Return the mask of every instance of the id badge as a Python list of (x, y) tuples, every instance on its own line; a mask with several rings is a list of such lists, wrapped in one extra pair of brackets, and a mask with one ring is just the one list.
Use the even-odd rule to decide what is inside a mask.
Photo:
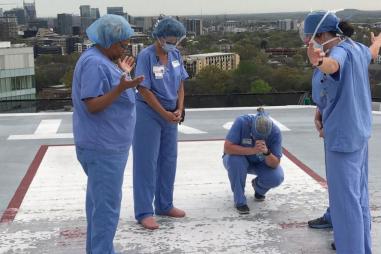
[(243, 138), (241, 142), (243, 146), (244, 145), (252, 145), (253, 144), (253, 140), (250, 138)]
[(172, 64), (173, 68), (178, 68), (176, 67), (180, 66), (180, 64), (178, 60), (174, 60), (173, 62), (172, 60)]
[(162, 65), (158, 66), (153, 66), (153, 72), (155, 76), (155, 79), (163, 79), (164, 74), (165, 70), (165, 67)]

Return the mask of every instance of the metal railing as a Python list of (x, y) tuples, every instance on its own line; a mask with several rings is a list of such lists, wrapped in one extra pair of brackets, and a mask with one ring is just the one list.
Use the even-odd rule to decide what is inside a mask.
[[(196, 95), (186, 95), (185, 100), (185, 104), (187, 108), (198, 108), (221, 107), (228, 107), (259, 106), (263, 105), (270, 106), (291, 105), (306, 104), (311, 101), (305, 98), (309, 98), (308, 93), (303, 91), (298, 92), (267, 93), (265, 94), (237, 94), (215, 95), (208, 94)], [(22, 113), (48, 111), (52, 111), (63, 112), (72, 110), (72, 102), (70, 98), (65, 99), (47, 99), (25, 100), (6, 100), (0, 101), (0, 113)]]

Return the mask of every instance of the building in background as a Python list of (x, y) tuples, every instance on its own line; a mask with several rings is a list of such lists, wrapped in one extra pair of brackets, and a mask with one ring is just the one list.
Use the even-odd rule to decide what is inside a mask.
[(201, 70), (207, 66), (215, 66), (222, 70), (233, 70), (237, 68), (239, 64), (240, 60), (240, 55), (233, 53), (228, 53), (216, 52), (214, 53), (210, 53), (193, 55), (189, 55), (184, 58), (185, 67), (187, 71), (191, 78), (197, 75)]
[(299, 26), (298, 21), (298, 20), (289, 19), (285, 19), (283, 20), (279, 20), (278, 23), (278, 29), (282, 31), (297, 31)]
[(152, 17), (134, 17), (134, 24), (138, 27), (142, 28), (142, 31), (145, 33), (152, 31), (153, 23), (154, 22)]
[(14, 8), (10, 10), (4, 12), (4, 16), (7, 17), (16, 17), (17, 19), (17, 24), (20, 25), (24, 25), (28, 22), (27, 21), (24, 9), (22, 8)]
[(27, 3), (24, 0), (23, 2), (24, 9), (26, 20), (26, 22), (32, 21), (36, 19), (37, 18), (36, 11), (36, 6), (35, 1)]
[(20, 45), (13, 45), (9, 42), (0, 42), (0, 100), (11, 100), (34, 99), (36, 98), (34, 59), (33, 52), (33, 47), (26, 47), (24, 44)]
[(93, 20), (99, 19), (100, 17), (100, 13), (99, 8), (91, 8), (90, 11), (90, 15)]
[(0, 18), (0, 41), (6, 41), (11, 39), (17, 37), (18, 33), (18, 27), (17, 18), (14, 16), (9, 17), (5, 16), (1, 17)]
[(67, 35), (69, 35), (73, 33), (73, 28), (72, 30), (73, 24), (73, 15), (69, 14), (62, 13), (57, 15), (57, 30), (58, 34)]
[(90, 5), (81, 5), (80, 8), (81, 24), (81, 28), (83, 35), (86, 30), (91, 24), (95, 19), (91, 16), (91, 9)]
[(144, 44), (142, 43), (135, 43), (137, 44), (132, 44), (130, 45), (131, 49), (131, 55), (135, 57), (137, 57), (137, 56), (142, 49), (144, 48)]
[(126, 18), (127, 21), (128, 19), (128, 14), (124, 12), (124, 11), (123, 7), (107, 7), (107, 14), (112, 14), (121, 16), (125, 18)]
[(186, 19), (185, 22), (185, 26), (188, 34), (192, 34), (198, 36), (203, 34), (203, 23), (201, 19)]
[(0, 8), (0, 17), (3, 17), (4, 12), (3, 14), (3, 10), (4, 9)]

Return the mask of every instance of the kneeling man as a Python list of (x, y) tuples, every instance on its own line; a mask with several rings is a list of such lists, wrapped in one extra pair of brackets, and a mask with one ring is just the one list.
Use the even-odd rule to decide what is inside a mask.
[(246, 174), (253, 174), (257, 176), (251, 182), (255, 192), (254, 197), (256, 201), (265, 201), (265, 195), (270, 189), (278, 186), (283, 182), (284, 178), (283, 170), (280, 165), (280, 159), (282, 155), (281, 133), (279, 128), (274, 124), (263, 108), (259, 108), (256, 115), (243, 115), (238, 117), (233, 124), (225, 139), (223, 161), (224, 166), (227, 170), (232, 190), (234, 194), (234, 200), (235, 206), (240, 214), (248, 214), (249, 212), (245, 195)]

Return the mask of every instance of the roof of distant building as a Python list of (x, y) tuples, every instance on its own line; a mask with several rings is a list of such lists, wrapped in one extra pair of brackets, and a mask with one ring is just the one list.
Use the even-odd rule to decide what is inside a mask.
[(187, 56), (193, 58), (202, 57), (206, 57), (221, 56), (236, 54), (234, 53), (217, 52), (214, 52), (212, 53), (197, 54), (193, 55), (189, 55)]

